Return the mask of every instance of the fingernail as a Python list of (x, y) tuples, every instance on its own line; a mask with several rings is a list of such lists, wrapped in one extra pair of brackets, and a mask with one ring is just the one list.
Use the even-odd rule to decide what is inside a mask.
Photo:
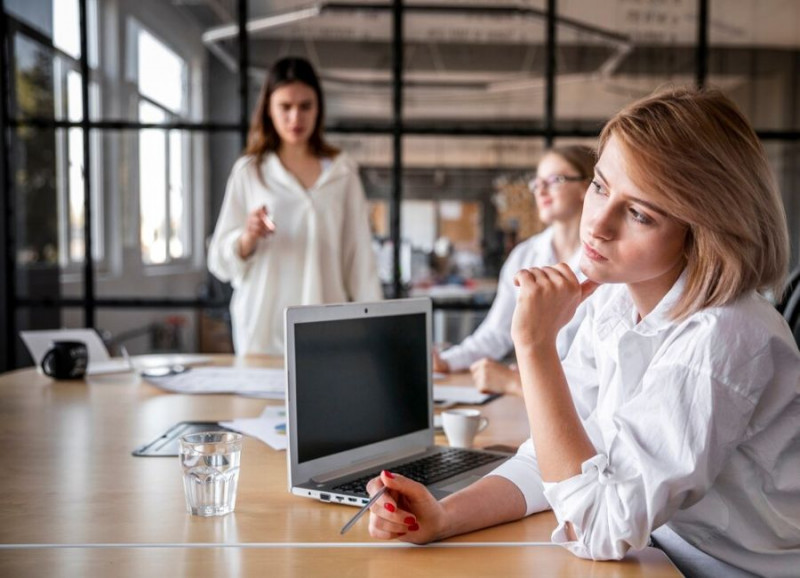
[(390, 512), (395, 512), (396, 509), (394, 505), (390, 503), (385, 503), (385, 509), (389, 511)]
[(414, 524), (408, 527), (409, 532), (410, 531), (415, 531), (419, 530), (419, 526), (418, 524)]
[(386, 470), (384, 470), (383, 473), (387, 477), (391, 479), (394, 479), (395, 476), (390, 472)]
[(416, 519), (413, 517), (409, 516), (404, 519), (404, 524), (408, 525), (412, 525), (416, 524)]

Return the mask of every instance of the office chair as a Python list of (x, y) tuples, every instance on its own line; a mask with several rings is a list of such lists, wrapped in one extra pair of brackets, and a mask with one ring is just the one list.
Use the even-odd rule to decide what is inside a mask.
[(800, 345), (800, 266), (790, 273), (782, 298), (776, 306), (776, 307), (786, 320), (799, 347)]

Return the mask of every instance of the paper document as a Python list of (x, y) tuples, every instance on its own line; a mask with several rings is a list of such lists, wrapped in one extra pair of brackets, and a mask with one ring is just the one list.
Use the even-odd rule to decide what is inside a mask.
[(433, 386), (433, 396), (435, 401), (444, 403), (451, 402), (454, 404), (468, 404), (477, 405), (482, 404), (497, 396), (496, 394), (486, 393), (481, 392), (473, 386)]
[(219, 422), (221, 426), (231, 429), (261, 440), (276, 450), (285, 450), (287, 446), (286, 425), (286, 414), (284, 406), (267, 406), (258, 418), (243, 418)]
[(256, 397), (275, 399), (284, 399), (286, 385), (285, 372), (281, 369), (224, 367), (195, 367), (178, 374), (161, 377), (147, 377), (148, 381), (161, 388), (175, 393), (206, 394), (233, 393)]

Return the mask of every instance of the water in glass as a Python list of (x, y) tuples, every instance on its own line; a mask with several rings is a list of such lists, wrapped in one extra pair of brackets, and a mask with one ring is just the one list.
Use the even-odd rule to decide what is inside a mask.
[(235, 507), (241, 452), (241, 435), (228, 432), (208, 432), (188, 435), (181, 437), (181, 461), (183, 469), (183, 480), (187, 510), (192, 514), (202, 516), (224, 515), (233, 511)]

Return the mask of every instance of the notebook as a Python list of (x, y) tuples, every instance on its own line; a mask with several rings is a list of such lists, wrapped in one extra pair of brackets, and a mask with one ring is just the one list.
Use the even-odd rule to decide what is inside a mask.
[(367, 502), (366, 483), (383, 469), (400, 473), (426, 484), (434, 496), (441, 498), (470, 484), (498, 466), (509, 454), (478, 450), (460, 450), (434, 445), (433, 398), (431, 356), (431, 301), (427, 299), (403, 299), (371, 303), (355, 303), (290, 307), (285, 311), (287, 394), (289, 491), (296, 495), (358, 507)]

